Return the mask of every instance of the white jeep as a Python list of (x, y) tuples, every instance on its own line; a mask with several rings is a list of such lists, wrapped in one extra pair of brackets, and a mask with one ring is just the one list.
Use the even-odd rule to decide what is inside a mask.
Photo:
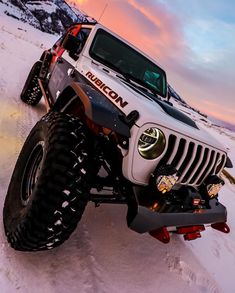
[(218, 193), (224, 182), (219, 176), (224, 167), (231, 167), (231, 162), (227, 156), (225, 148), (188, 117), (174, 107), (169, 101), (166, 75), (156, 62), (99, 23), (73, 24), (52, 48), (44, 52), (39, 60), (34, 65), (27, 79), (20, 98), (29, 105), (37, 105), (43, 95), (49, 112), (34, 126), (21, 151), (12, 176), (4, 206), (4, 227), (9, 242), (15, 250), (32, 251), (51, 249), (63, 243), (75, 229), (89, 200), (97, 206), (103, 203), (120, 203), (128, 205), (127, 223), (130, 228), (140, 233), (148, 232), (156, 238), (165, 243), (169, 242), (171, 233), (183, 234), (186, 240), (192, 240), (201, 236), (200, 232), (205, 229), (205, 224), (209, 224), (216, 229), (228, 233), (226, 209), (218, 200)]

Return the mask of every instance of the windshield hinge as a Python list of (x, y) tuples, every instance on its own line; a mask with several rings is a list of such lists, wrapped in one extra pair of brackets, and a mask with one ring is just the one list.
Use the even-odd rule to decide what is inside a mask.
[(139, 112), (136, 110), (131, 111), (127, 116), (120, 116), (120, 118), (125, 124), (129, 126), (130, 129), (135, 123), (138, 120), (139, 116)]

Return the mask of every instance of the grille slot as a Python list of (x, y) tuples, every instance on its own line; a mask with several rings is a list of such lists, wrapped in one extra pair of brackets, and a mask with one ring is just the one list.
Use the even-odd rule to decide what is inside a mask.
[(165, 154), (161, 160), (158, 166), (166, 165), (170, 165), (178, 170), (180, 174), (179, 183), (187, 185), (199, 185), (203, 182), (205, 178), (212, 174), (215, 174), (219, 159), (222, 158), (222, 161), (225, 162), (226, 156), (211, 147), (208, 147), (200, 144), (195, 141), (186, 140), (185, 138), (176, 136), (172, 134), (169, 136), (167, 149)]
[(207, 148), (205, 148), (204, 152), (201, 158), (199, 166), (197, 164), (197, 168), (198, 167), (196, 172), (189, 182), (189, 184), (194, 184), (199, 176), (201, 176), (202, 173), (205, 169), (209, 159), (208, 152), (209, 154), (209, 149)]
[(185, 183), (191, 180), (191, 179), (197, 170), (196, 166), (201, 159), (202, 155), (202, 146), (200, 145), (198, 145), (196, 149), (196, 153), (195, 151), (194, 156), (192, 159), (192, 163), (191, 161), (190, 164), (189, 169), (184, 171), (185, 174), (182, 174), (181, 178), (180, 179), (182, 183)]
[(190, 166), (190, 159), (192, 158), (194, 149), (195, 149), (195, 144), (192, 142), (189, 143), (188, 151), (184, 153), (186, 154), (185, 157), (182, 157), (181, 164), (178, 165), (180, 165), (179, 170), (180, 174), (182, 174), (186, 168), (187, 171), (187, 166), (191, 167)]
[(207, 174), (209, 174), (212, 168), (213, 168), (215, 155), (215, 151), (213, 151), (215, 150), (211, 151), (209, 161), (207, 165), (206, 164), (205, 169), (200, 177), (197, 181), (196, 184), (200, 184), (200, 181), (201, 183), (203, 179), (207, 177)]
[(168, 163), (173, 152), (174, 147), (176, 142), (176, 136), (172, 135), (170, 135), (168, 141), (168, 145), (167, 150), (164, 156), (161, 160), (159, 164), (160, 166), (165, 165)]
[(178, 149), (174, 158), (171, 163), (171, 165), (172, 165), (177, 168), (178, 164), (183, 156), (185, 150), (186, 140), (184, 139), (180, 139)]

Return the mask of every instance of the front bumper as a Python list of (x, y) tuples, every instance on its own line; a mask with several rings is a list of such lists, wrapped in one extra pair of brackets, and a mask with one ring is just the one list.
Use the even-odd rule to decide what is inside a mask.
[(210, 209), (205, 209), (195, 210), (184, 212), (157, 212), (153, 210), (147, 206), (140, 203), (143, 196), (143, 189), (140, 187), (133, 187), (134, 197), (129, 205), (127, 217), (127, 221), (129, 228), (139, 233), (143, 233), (153, 231), (163, 227), (173, 227), (188, 226), (209, 224), (226, 222), (227, 218), (227, 213), (226, 208), (215, 199), (210, 200)]

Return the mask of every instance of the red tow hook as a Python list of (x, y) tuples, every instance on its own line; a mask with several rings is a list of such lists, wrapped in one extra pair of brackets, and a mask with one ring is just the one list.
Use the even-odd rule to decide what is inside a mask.
[(212, 228), (222, 232), (224, 233), (228, 233), (230, 232), (230, 228), (229, 227), (225, 222), (220, 222), (222, 223), (217, 223), (211, 224), (211, 226)]
[(205, 229), (204, 225), (196, 225), (198, 226), (194, 226), (178, 227), (177, 229), (177, 233), (180, 234), (184, 234), (184, 240), (191, 241), (189, 240), (194, 240), (201, 237), (200, 231), (201, 232), (205, 230)]
[(170, 242), (170, 235), (166, 227), (161, 227), (163, 228), (160, 228), (156, 230), (150, 231), (149, 234), (153, 237), (162, 242), (166, 244)]
[(201, 238), (201, 236), (200, 232), (192, 232), (194, 233), (189, 233), (184, 235), (184, 240), (185, 240), (189, 241), (194, 240), (198, 238)]

